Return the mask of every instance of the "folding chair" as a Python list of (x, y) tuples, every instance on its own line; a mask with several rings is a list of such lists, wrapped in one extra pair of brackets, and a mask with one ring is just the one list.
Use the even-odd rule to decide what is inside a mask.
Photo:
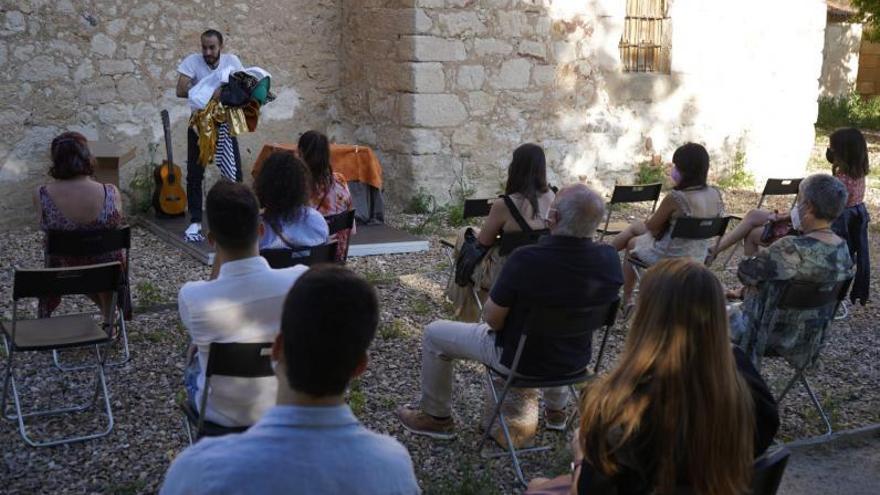
[[(614, 324), (619, 300), (600, 306), (572, 308), (544, 307), (534, 307), (530, 311), (518, 343), (509, 374), (485, 366), (486, 374), (495, 404), (491, 418), (477, 450), (482, 451), (497, 417), (500, 424), (517, 478), (523, 486), (527, 485), (516, 454), (550, 450), (549, 446), (515, 449), (502, 410), (503, 401), (511, 388), (543, 388), (567, 386), (575, 399), (578, 395), (574, 385), (591, 379), (594, 375), (586, 368), (573, 370), (567, 374), (555, 376), (531, 377), (523, 376), (517, 373), (520, 359), (529, 337), (534, 336), (543, 339), (570, 339), (589, 335), (604, 326), (605, 332), (595, 370), (603, 353), (609, 330)], [(499, 396), (494, 384), (493, 376), (498, 376), (506, 381)], [(567, 426), (571, 417), (566, 420)]]
[[(354, 228), (355, 218), (355, 210), (352, 209), (341, 213), (330, 215), (324, 217), (328, 225), (329, 235), (333, 236), (339, 232), (345, 230), (350, 230)], [(348, 251), (348, 247), (347, 245), (342, 257), (341, 262), (346, 262)]]
[[(775, 318), (775, 311), (782, 310), (815, 310), (833, 305), (833, 310), (828, 318), (821, 322), (821, 331), (824, 335), (831, 326), (834, 315), (847, 294), (852, 278), (837, 282), (823, 283), (796, 281), (779, 282), (783, 284), (781, 293), (774, 312), (769, 318)], [(794, 369), (795, 373), (779, 395), (777, 402), (781, 402), (797, 381), (801, 383), (807, 392), (813, 404), (826, 426), (826, 435), (830, 435), (833, 431), (832, 426), (820, 402), (811, 387), (806, 377), (806, 370), (809, 366), (809, 361), (801, 366), (796, 366), (786, 361)], [(765, 354), (769, 357), (779, 357), (775, 351), (771, 351)]]
[[(12, 322), (0, 322), (7, 359), (0, 410), (6, 419), (17, 420), (21, 436), (27, 444), (36, 447), (56, 445), (102, 437), (109, 434), (114, 424), (104, 370), (106, 354), (100, 349), (112, 342), (111, 333), (107, 329), (112, 327), (118, 311), (116, 297), (123, 283), (122, 267), (119, 262), (74, 267), (39, 269), (14, 269)], [(14, 355), (19, 352), (35, 352), (94, 347), (95, 361), (91, 368), (95, 370), (95, 388), (90, 400), (84, 404), (52, 409), (24, 412), (14, 376)], [(20, 299), (96, 293), (97, 292), (113, 292), (111, 315), (100, 325), (90, 313), (69, 314), (49, 318), (21, 319), (18, 314), (18, 303)], [(105, 430), (93, 434), (69, 436), (45, 441), (36, 441), (28, 434), (25, 419), (42, 416), (53, 416), (89, 410), (102, 392), (108, 423)], [(6, 402), (11, 389), (15, 410), (14, 416), (6, 413)]]
[[(260, 255), (266, 259), (271, 267), (277, 269), (291, 267), (297, 265), (302, 265), (311, 266), (320, 263), (335, 263), (338, 243), (334, 241), (326, 244), (312, 247), (304, 247), (295, 249), (289, 248), (276, 248), (260, 250)], [(308, 255), (300, 256), (296, 254), (301, 252), (309, 251)]]
[[(795, 207), (799, 190), (799, 185), (803, 179), (802, 178), (788, 179), (777, 179), (771, 178), (766, 181), (765, 186), (755, 209), (760, 209), (763, 205), (767, 197), (793, 195), (795, 196), (792, 203), (791, 208)], [(726, 269), (736, 251), (736, 246), (733, 246), (722, 267)], [(740, 221), (747, 215), (744, 213), (737, 213), (729, 215), (732, 219)]]
[(755, 461), (753, 474), (751, 495), (775, 495), (780, 484), (791, 453), (786, 447), (781, 448), (767, 453)]
[[(51, 230), (46, 233), (46, 254), (62, 256), (92, 256), (115, 252), (121, 250), (125, 252), (125, 261), (123, 272), (123, 288), (121, 296), (117, 299), (119, 308), (119, 336), (122, 342), (123, 352), (122, 358), (118, 361), (108, 361), (105, 366), (120, 366), (125, 364), (131, 359), (125, 323), (125, 319), (131, 319), (131, 295), (129, 277), (131, 230), (129, 226), (123, 226), (119, 228), (91, 231), (67, 231)], [(64, 367), (60, 362), (58, 352), (53, 351), (53, 361), (56, 367), (64, 371), (84, 370), (83, 366)], [(48, 258), (45, 265), (48, 269)]]
[(614, 210), (615, 205), (620, 204), (652, 201), (652, 207), (651, 212), (653, 213), (656, 209), (662, 187), (662, 183), (654, 183), (652, 184), (630, 185), (615, 185), (611, 198), (607, 205), (607, 210), (605, 222), (603, 227), (596, 230), (600, 235), (600, 242), (607, 235), (614, 235), (620, 233), (628, 226), (628, 222), (618, 222), (610, 223), (611, 216)]
[(184, 414), (184, 424), (190, 444), (199, 438), (207, 436), (220, 436), (233, 433), (240, 433), (247, 430), (250, 426), (226, 427), (204, 419), (212, 376), (223, 376), (245, 378), (257, 378), (275, 376), (271, 364), (271, 342), (265, 343), (210, 343), (204, 383), (199, 400), (199, 408), (197, 412), (188, 399), (180, 406)]

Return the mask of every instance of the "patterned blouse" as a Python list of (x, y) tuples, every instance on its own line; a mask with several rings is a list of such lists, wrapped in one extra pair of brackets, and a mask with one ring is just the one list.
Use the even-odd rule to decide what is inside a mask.
[(838, 173), (834, 176), (839, 179), (845, 186), (848, 193), (848, 197), (846, 207), (854, 206), (863, 202), (866, 189), (866, 179), (864, 176), (858, 179), (855, 179), (843, 173)]
[[(333, 172), (333, 184), (328, 188), (319, 189), (316, 193), (312, 195), (311, 202), (312, 206), (324, 217), (353, 209), (352, 202), (352, 198), (345, 179), (343, 175)], [(340, 231), (335, 234), (335, 239), (338, 243), (337, 254), (337, 260), (343, 260), (347, 253), (350, 236), (356, 232), (354, 226), (352, 229)], [(330, 236), (332, 242), (334, 236)]]
[(741, 307), (730, 313), (731, 331), (734, 342), (744, 350), (759, 370), (762, 356), (769, 350), (773, 350), (797, 367), (814, 363), (827, 336), (822, 329), (823, 322), (833, 317), (834, 304), (816, 310), (780, 311), (764, 311), (775, 307), (780, 297), (783, 284), (772, 282), (792, 280), (815, 282), (834, 282), (844, 280), (853, 275), (852, 262), (846, 242), (831, 245), (809, 236), (787, 236), (778, 240), (754, 257), (743, 260), (738, 267), (738, 277), (746, 286), (745, 297)]

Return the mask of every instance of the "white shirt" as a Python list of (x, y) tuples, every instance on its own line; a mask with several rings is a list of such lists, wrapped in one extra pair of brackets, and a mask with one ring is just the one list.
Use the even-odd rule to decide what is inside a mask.
[(194, 85), (204, 78), (216, 71), (222, 71), (226, 68), (238, 69), (242, 69), (242, 63), (236, 55), (232, 54), (221, 53), (218, 64), (216, 68), (211, 68), (205, 61), (203, 56), (199, 53), (193, 53), (182, 60), (178, 67), (177, 72), (191, 78)]
[[(201, 369), (196, 397), (197, 405), (203, 389), (209, 354), (209, 347), (212, 342), (229, 343), (233, 342), (248, 343), (272, 342), (280, 329), (280, 320), (284, 299), (295, 281), (308, 268), (302, 265), (274, 271), (261, 256), (223, 263), (216, 280), (187, 282), (181, 289), (178, 298), (180, 317), (198, 350)], [(205, 415), (207, 420), (226, 426), (252, 425), (275, 403), (277, 387), (276, 377), (252, 378), (239, 378), (213, 376), (211, 382)]]

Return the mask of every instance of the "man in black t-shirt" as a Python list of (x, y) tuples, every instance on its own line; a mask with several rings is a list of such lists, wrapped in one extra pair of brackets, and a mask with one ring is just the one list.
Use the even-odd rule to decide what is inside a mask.
[[(510, 255), (491, 291), (483, 310), (483, 323), (474, 324), (439, 320), (428, 325), (423, 335), (422, 370), (422, 392), (419, 407), (403, 405), (396, 412), (405, 428), (415, 433), (442, 439), (452, 438), (454, 434), (451, 406), (454, 359), (466, 359), (478, 361), (505, 373), (511, 364), (530, 306), (584, 307), (605, 304), (616, 299), (623, 280), (619, 259), (613, 247), (592, 242), (592, 237), (604, 214), (604, 203), (599, 195), (587, 187), (579, 184), (561, 189), (550, 209), (548, 221), (552, 233), (537, 244), (519, 249)], [(582, 338), (546, 341), (533, 337), (527, 341), (518, 369), (522, 375), (541, 376), (566, 372), (586, 367), (590, 361), (591, 335)], [(544, 389), (548, 427), (558, 429), (564, 426), (564, 409), (568, 400), (567, 388)]]

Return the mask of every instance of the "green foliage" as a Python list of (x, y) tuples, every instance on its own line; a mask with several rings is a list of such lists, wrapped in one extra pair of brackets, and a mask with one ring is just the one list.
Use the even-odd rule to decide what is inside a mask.
[(664, 186), (667, 182), (667, 175), (663, 166), (654, 164), (650, 161), (646, 161), (639, 164), (638, 170), (636, 174), (636, 183), (641, 184), (664, 183)]
[(134, 291), (137, 297), (138, 305), (138, 309), (146, 308), (157, 305), (163, 302), (163, 298), (160, 289), (154, 284), (148, 281), (144, 281), (137, 284)]
[(858, 9), (861, 15), (855, 20), (859, 20), (864, 23), (863, 39), (871, 41), (880, 41), (880, 0), (851, 0), (851, 4)]
[(410, 305), (410, 309), (413, 314), (417, 315), (422, 316), (430, 314), (432, 310), (432, 306), (429, 300), (419, 298), (411, 301)]
[(816, 125), (820, 128), (829, 130), (841, 127), (856, 127), (862, 129), (880, 129), (880, 98), (872, 97), (863, 97), (853, 92), (846, 96), (838, 97), (824, 97), (819, 99), (819, 112)]
[(389, 285), (397, 280), (397, 277), (392, 274), (387, 273), (379, 269), (367, 269), (361, 274), (367, 282), (375, 286)]
[(717, 186), (722, 189), (750, 189), (754, 187), (754, 176), (745, 169), (745, 154), (742, 149), (738, 149), (735, 155), (733, 164), (729, 172), (717, 181)]
[(405, 213), (414, 214), (427, 214), (434, 210), (436, 202), (434, 197), (426, 190), (424, 188), (420, 187), (417, 193), (411, 197), (409, 202), (404, 211)]
[(348, 403), (353, 413), (357, 416), (361, 415), (364, 412), (366, 403), (366, 396), (361, 387), (361, 383), (359, 379), (354, 379), (350, 384), (348, 392)]
[(407, 335), (408, 331), (406, 323), (402, 320), (396, 319), (381, 325), (379, 329), (379, 335), (384, 340), (393, 340), (401, 338)]
[(158, 145), (157, 143), (148, 143), (148, 160), (136, 170), (129, 182), (126, 193), (129, 198), (131, 206), (131, 211), (136, 214), (143, 214), (148, 212), (152, 206), (152, 198), (154, 186), (153, 172), (157, 164), (154, 158)]

